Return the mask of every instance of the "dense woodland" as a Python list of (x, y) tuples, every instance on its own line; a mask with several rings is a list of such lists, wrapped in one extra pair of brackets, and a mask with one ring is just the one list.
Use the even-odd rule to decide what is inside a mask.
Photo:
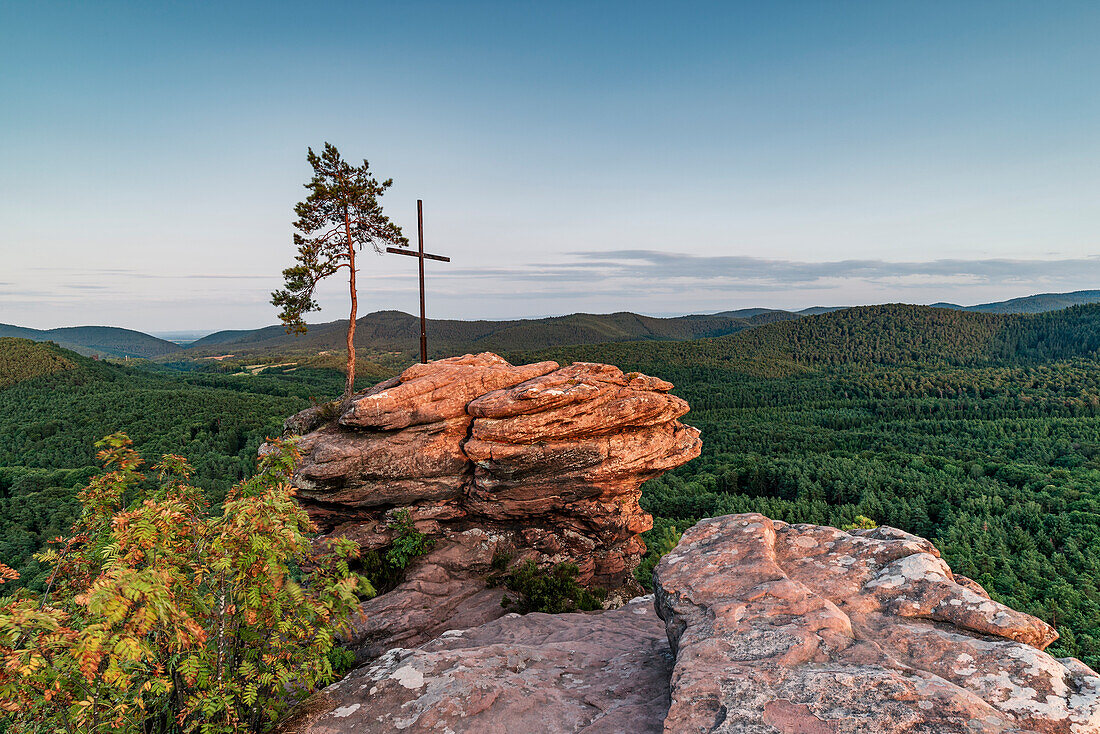
[(75, 368), (74, 363), (65, 357), (63, 351), (50, 344), (39, 344), (23, 339), (0, 337), (0, 388), (8, 387), (22, 381)]
[(701, 517), (756, 510), (776, 519), (843, 526), (856, 523), (859, 515), (930, 538), (956, 572), (975, 578), (1000, 601), (1054, 623), (1063, 637), (1050, 648), (1054, 655), (1072, 655), (1100, 668), (1100, 365), (1097, 361), (1100, 307), (1088, 306), (1034, 316), (999, 316), (906, 306), (883, 306), (856, 309), (774, 325), (731, 337), (684, 344), (642, 344), (563, 348), (531, 355), (562, 360), (600, 360), (668, 378), (693, 408), (685, 420), (703, 430), (702, 457), (646, 485), (641, 503), (656, 519), (646, 542), (658, 549)]
[[(1053, 623), (1063, 636), (1051, 650), (1100, 667), (1100, 330), (1100, 306), (1083, 306), (1042, 315), (1010, 316), (893, 305), (853, 309), (758, 327), (730, 336), (692, 341), (654, 341), (577, 346), (506, 355), (512, 358), (604, 361), (669, 379), (693, 407), (686, 420), (703, 430), (703, 456), (644, 487), (643, 503), (656, 519), (647, 541), (658, 550), (701, 516), (757, 510), (777, 519), (847, 526), (860, 515), (931, 538), (956, 571), (978, 580), (998, 599)], [(24, 571), (27, 584), (42, 583), (30, 553), (67, 526), (75, 507), (72, 488), (84, 484), (93, 467), (92, 441), (115, 430), (127, 430), (144, 455), (170, 452), (186, 455), (196, 466), (195, 482), (217, 503), (231, 484), (252, 472), (259, 441), (277, 432), (284, 417), (318, 399), (338, 395), (343, 377), (336, 371), (282, 368), (259, 374), (219, 374), (106, 364), (64, 354), (77, 368), (26, 379), (0, 390), (0, 561)]]

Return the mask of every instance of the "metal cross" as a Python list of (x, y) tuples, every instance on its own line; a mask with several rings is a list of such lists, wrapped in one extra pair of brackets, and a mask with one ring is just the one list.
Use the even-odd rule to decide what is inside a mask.
[(445, 262), (450, 262), (450, 257), (424, 253), (422, 200), (417, 199), (418, 239), (419, 248), (417, 252), (402, 248), (387, 247), (386, 252), (411, 256), (418, 258), (419, 272), (420, 305), (420, 341), (421, 363), (427, 363), (426, 318), (425, 305), (424, 260), (428, 259)]

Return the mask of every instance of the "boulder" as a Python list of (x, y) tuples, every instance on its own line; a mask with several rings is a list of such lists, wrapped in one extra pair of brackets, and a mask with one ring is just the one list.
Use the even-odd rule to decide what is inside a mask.
[(484, 353), (438, 360), (427, 364), (414, 364), (401, 374), (398, 382), (380, 390), (373, 389), (354, 401), (338, 420), (341, 425), (392, 430), (466, 416), (468, 403), (490, 392), (515, 385), (558, 369), (557, 363), (546, 362), (516, 367), (494, 354)]
[(981, 733), (1022, 732), (1093, 734), (1100, 732), (1100, 677), (1075, 658), (1058, 660), (1041, 651), (1058, 636), (1048, 624), (994, 601), (973, 581), (954, 575), (929, 541), (891, 528), (847, 532), (813, 525), (790, 525), (753, 514), (707, 519), (686, 532), (676, 549), (661, 560), (654, 572), (657, 612), (665, 621), (670, 646), (677, 656), (665, 731), (836, 734), (863, 732)]

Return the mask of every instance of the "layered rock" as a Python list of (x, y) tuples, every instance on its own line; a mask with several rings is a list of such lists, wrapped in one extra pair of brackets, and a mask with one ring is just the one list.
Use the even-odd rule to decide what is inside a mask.
[(671, 683), (671, 706), (665, 721), (665, 732), (766, 732), (840, 734), (863, 732), (981, 733), (1022, 732), (1093, 734), (1100, 732), (1100, 677), (1076, 659), (1057, 660), (1041, 651), (1058, 636), (1048, 624), (991, 600), (978, 584), (954, 574), (928, 541), (891, 528), (846, 532), (826, 527), (784, 524), (759, 515), (737, 515), (700, 521), (655, 568), (656, 604), (677, 659)]
[(1057, 636), (1047, 624), (991, 600), (978, 584), (953, 574), (928, 541), (891, 528), (850, 532), (810, 525), (787, 525), (752, 513), (705, 520), (693, 527), (655, 569), (656, 596), (639, 598), (617, 610), (583, 614), (509, 616), (466, 631), (450, 630), (417, 649), (395, 649), (314, 697), (284, 729), (284, 734), (332, 734), (347, 732), (395, 732), (510, 733), (514, 731), (609, 733), (868, 734), (1100, 734), (1100, 677), (1075, 658), (1057, 660), (1041, 650)]
[(564, 562), (577, 564), (581, 584), (600, 586), (627, 598), (635, 594), (632, 573), (646, 549), (639, 536), (653, 524), (638, 503), (643, 482), (699, 455), (699, 432), (677, 420), (689, 411), (686, 401), (669, 394), (671, 383), (605, 365), (580, 362), (561, 369), (554, 361), (517, 366), (487, 352), (414, 365), (399, 376), (359, 394), (332, 415), (316, 407), (288, 420), (288, 430), (303, 434), (298, 443), (303, 459), (295, 478), (300, 502), (324, 530), (354, 538), (368, 551), (392, 544), (394, 511), (407, 511), (416, 528), (434, 540), (430, 553), (413, 564), (403, 586), (363, 605), (365, 614), (349, 637), (366, 658), (381, 653), (388, 645), (417, 643), (445, 628), (455, 615), (467, 623), (501, 616), (500, 593), (484, 585), (494, 557), (516, 563), (532, 558), (542, 565)]

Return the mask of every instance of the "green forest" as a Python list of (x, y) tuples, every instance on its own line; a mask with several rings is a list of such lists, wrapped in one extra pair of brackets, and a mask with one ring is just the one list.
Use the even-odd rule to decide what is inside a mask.
[(560, 348), (527, 356), (564, 360), (605, 361), (669, 379), (693, 408), (684, 421), (702, 429), (702, 457), (645, 485), (641, 504), (655, 516), (655, 527), (645, 537), (652, 550), (703, 517), (753, 510), (779, 520), (844, 526), (856, 523), (859, 515), (930, 538), (956, 572), (976, 579), (998, 600), (1051, 622), (1062, 636), (1049, 650), (1100, 667), (1100, 362), (1100, 306), (1084, 306), (1041, 315), (1002, 316), (909, 306), (879, 306), (854, 309), (771, 325), (733, 336), (687, 343), (622, 344)]
[[(685, 420), (703, 430), (702, 457), (646, 485), (642, 503), (656, 518), (646, 542), (658, 550), (700, 517), (756, 510), (777, 519), (844, 526), (864, 516), (932, 539), (955, 571), (974, 578), (1001, 601), (1053, 623), (1062, 636), (1050, 652), (1078, 657), (1100, 668), (1100, 306), (1083, 306), (1039, 315), (1003, 315), (890, 305), (852, 309), (776, 323), (718, 338), (583, 345), (505, 354), (513, 362), (543, 359), (601, 361), (669, 379), (693, 408)], [(24, 583), (42, 584), (31, 553), (67, 528), (76, 507), (72, 489), (85, 483), (94, 466), (92, 443), (105, 434), (124, 429), (147, 457), (172, 452), (186, 456), (196, 467), (194, 482), (218, 503), (230, 485), (254, 471), (256, 446), (279, 431), (283, 418), (310, 404), (339, 394), (343, 377), (336, 370), (281, 367), (255, 374), (179, 371), (149, 364), (121, 365), (98, 362), (50, 347), (48, 363), (58, 357), (75, 366), (47, 372), (6, 340), (21, 377), (0, 388), (0, 560), (24, 572)], [(364, 386), (384, 376), (380, 370), (362, 377)]]

